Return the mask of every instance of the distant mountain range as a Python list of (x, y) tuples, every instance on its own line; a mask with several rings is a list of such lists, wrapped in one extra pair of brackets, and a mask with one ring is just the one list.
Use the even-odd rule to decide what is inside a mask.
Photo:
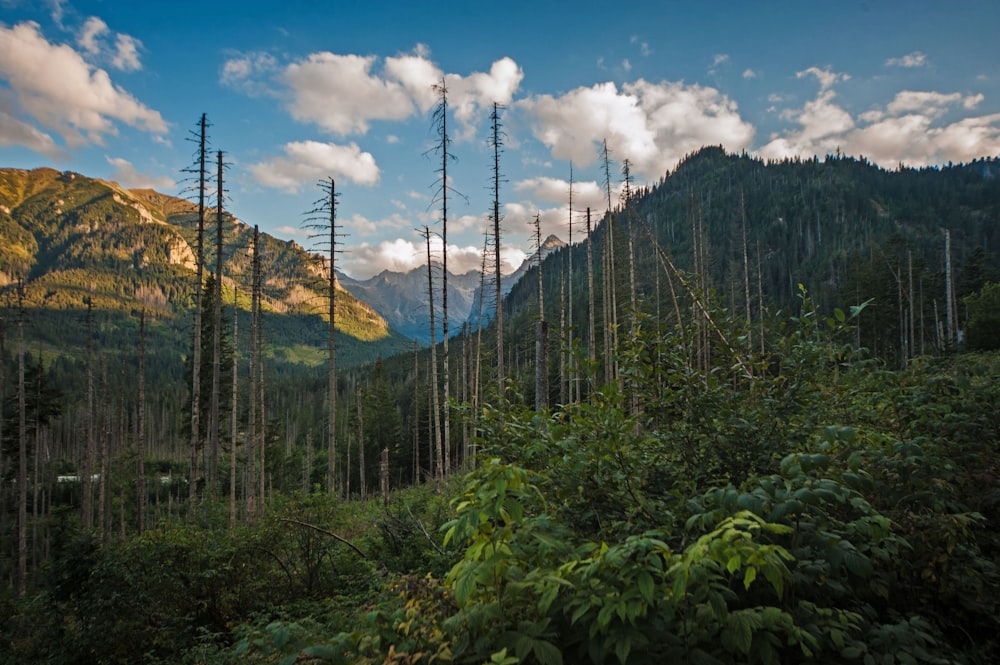
[[(426, 265), (404, 273), (386, 270), (366, 280), (357, 280), (338, 272), (340, 284), (357, 298), (367, 303), (401, 334), (424, 343), (430, 342), (430, 315), (427, 303), (428, 279)], [(470, 323), (474, 328), (479, 325), (481, 292), (483, 281), (481, 271), (475, 270), (459, 275), (448, 272), (449, 333), (456, 334), (463, 323)], [(504, 296), (537, 262), (537, 252), (524, 260), (517, 270), (502, 277), (501, 284)], [(492, 275), (486, 275), (487, 306), (482, 310), (482, 321), (485, 326), (492, 318), (493, 299)], [(542, 243), (542, 257), (545, 258), (552, 252), (566, 245), (553, 234)], [(435, 293), (439, 291), (441, 284), (440, 270), (433, 273)], [(437, 309), (435, 313), (438, 329), (436, 339), (441, 340), (441, 313)]]

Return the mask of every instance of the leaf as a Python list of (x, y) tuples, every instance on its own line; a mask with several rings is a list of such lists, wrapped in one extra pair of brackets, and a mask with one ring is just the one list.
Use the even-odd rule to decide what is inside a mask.
[(756, 578), (757, 574), (757, 569), (751, 566), (746, 568), (743, 581), (745, 589), (748, 590), (750, 586)]
[(535, 657), (541, 665), (562, 665), (563, 659), (561, 651), (552, 643), (544, 640), (535, 640), (532, 650)]
[(642, 571), (637, 578), (637, 585), (640, 593), (646, 603), (652, 605), (654, 601), (654, 584), (653, 579), (649, 572), (645, 571)]

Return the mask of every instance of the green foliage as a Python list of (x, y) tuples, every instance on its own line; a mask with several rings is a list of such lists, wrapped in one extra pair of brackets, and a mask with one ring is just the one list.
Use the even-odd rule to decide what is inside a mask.
[(968, 320), (966, 332), (966, 340), (969, 350), (993, 350), (1000, 349), (1000, 283), (985, 283), (980, 291), (965, 297), (963, 301), (967, 309), (968, 315)]

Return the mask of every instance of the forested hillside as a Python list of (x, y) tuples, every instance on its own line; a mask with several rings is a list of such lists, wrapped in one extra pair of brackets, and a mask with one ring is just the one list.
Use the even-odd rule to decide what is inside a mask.
[[(156, 401), (146, 401), (137, 320), (111, 304), (97, 317), (75, 304), (76, 348), (61, 352), (58, 333), (32, 340), (36, 320), (60, 326), (54, 306), (25, 319), (9, 303), (4, 318), (1, 568), (10, 585), (0, 607), (0, 659), (30, 663), (623, 663), (993, 663), (1000, 657), (998, 526), (1000, 499), (1000, 355), (1000, 182), (995, 158), (937, 169), (885, 171), (854, 157), (771, 163), (706, 147), (650, 188), (629, 186), (609, 211), (571, 211), (574, 245), (553, 251), (515, 285), (487, 329), (463, 331), (433, 349), (416, 349), (328, 373), (317, 349), (313, 372), (295, 362), (239, 363), (260, 348), (238, 342), (253, 322), (237, 318), (236, 344), (220, 354), (235, 369), (204, 385), (201, 410), (189, 409), (190, 369), (150, 354), (148, 363), (169, 365), (177, 377)], [(67, 215), (77, 187), (57, 173), (60, 213), (35, 211), (11, 225), (28, 194), (7, 195), (4, 237), (19, 238), (6, 255), (35, 280), (50, 274), (35, 267), (43, 255), (84, 262), (86, 243), (57, 241), (53, 215)], [(219, 443), (220, 457), (192, 444), (190, 415), (221, 411), (217, 432), (204, 424), (194, 440)], [(148, 322), (183, 345), (191, 331), (165, 307)], [(92, 233), (115, 222), (83, 206), (78, 226)], [(145, 283), (143, 260), (113, 244), (136, 278), (132, 293)], [(155, 206), (156, 194), (144, 193), (150, 218), (183, 214)], [(287, 296), (307, 287), (289, 276), (272, 285)], [(107, 288), (107, 302), (145, 302), (129, 292)], [(214, 334), (205, 297), (202, 344)], [(117, 351), (94, 360), (87, 344)], [(226, 274), (241, 274), (235, 249)], [(114, 315), (129, 319), (131, 328), (111, 326)], [(165, 272), (189, 269), (161, 260)]]

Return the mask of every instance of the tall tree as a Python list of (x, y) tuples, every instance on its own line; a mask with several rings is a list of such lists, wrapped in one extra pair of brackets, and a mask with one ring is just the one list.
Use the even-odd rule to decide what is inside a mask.
[(200, 435), (201, 431), (200, 420), (201, 389), (202, 317), (201, 305), (204, 276), (204, 241), (206, 218), (207, 152), (207, 115), (202, 113), (195, 138), (197, 145), (195, 165), (190, 170), (197, 174), (198, 221), (196, 249), (195, 318), (193, 329), (192, 352), (191, 402), (190, 417), (191, 424), (190, 435), (190, 462), (189, 487), (191, 503), (191, 516), (195, 514), (199, 480), (199, 458), (201, 446)]
[(504, 363), (504, 335), (501, 264), (501, 242), (500, 185), (502, 178), (499, 163), (499, 158), (502, 151), (503, 141), (502, 125), (500, 119), (500, 106), (494, 101), (491, 116), (492, 127), (490, 144), (493, 149), (492, 181), (493, 187), (493, 210), (492, 214), (493, 232), (495, 305), (494, 322), (496, 333), (496, 347), (497, 352), (496, 363), (498, 397), (501, 403), (504, 393), (505, 372)]
[(330, 177), (318, 183), (323, 194), (308, 214), (306, 228), (311, 229), (320, 248), (328, 252), (326, 279), (327, 310), (329, 322), (327, 342), (328, 358), (328, 394), (327, 398), (328, 420), (328, 435), (327, 439), (328, 457), (328, 491), (331, 496), (336, 496), (336, 402), (337, 387), (335, 335), (336, 321), (337, 284), (336, 275), (336, 258), (340, 250), (338, 248), (342, 234), (338, 228), (337, 213), (339, 198), (334, 177)]
[(93, 317), (93, 305), (91, 296), (86, 296), (84, 300), (87, 307), (87, 416), (86, 447), (82, 473), (82, 488), (83, 494), (82, 501), (83, 523), (84, 528), (90, 530), (93, 526), (93, 494), (92, 479), (96, 456), (95, 429), (94, 380)]
[(17, 594), (22, 596), (26, 593), (27, 570), (27, 418), (26, 411), (25, 378), (24, 326), (25, 310), (23, 303), (23, 281), (19, 277), (17, 285), (18, 315), (18, 462), (18, 499), (17, 503), (18, 521), (17, 546)]
[(222, 151), (217, 151), (217, 161), (216, 228), (214, 289), (212, 299), (213, 334), (212, 343), (212, 378), (209, 438), (210, 444), (210, 456), (207, 477), (207, 490), (210, 496), (214, 496), (218, 479), (218, 461), (220, 443), (222, 350), (222, 299), (224, 228), (224, 183), (223, 176), (224, 164)]
[(239, 316), (237, 301), (237, 290), (234, 285), (233, 294), (233, 326), (232, 383), (230, 413), (230, 469), (229, 488), (230, 510), (230, 528), (234, 530), (236, 526), (237, 508), (236, 486), (237, 470), (238, 416), (238, 362), (239, 352), (238, 322)]
[(137, 476), (137, 530), (140, 535), (145, 531), (146, 507), (145, 456), (145, 412), (146, 408), (145, 395), (145, 379), (146, 311), (144, 307), (140, 310), (139, 331), (139, 385), (137, 429)]
[(439, 403), (437, 365), (437, 353), (433, 277), (431, 243), (431, 233), (429, 228), (425, 226), (423, 232), (427, 253), (428, 301), (430, 320), (430, 338), (431, 356), (430, 360), (431, 368), (430, 376), (431, 398), (429, 402), (432, 406), (430, 427), (433, 433), (432, 438), (435, 448), (435, 462), (439, 484), (443, 485), (444, 480), (442, 435), (441, 430), (441, 411)]
[(537, 267), (538, 271), (538, 298), (539, 318), (536, 324), (535, 347), (535, 410), (540, 411), (547, 406), (548, 400), (547, 332), (544, 307), (543, 256), (543, 249), (540, 230), (540, 215), (536, 213), (536, 217), (534, 221)]
[(438, 139), (434, 149), (441, 159), (437, 195), (441, 205), (442, 271), (442, 285), (441, 290), (442, 312), (443, 398), (443, 419), (444, 475), (450, 472), (450, 378), (449, 355), (448, 279), (448, 251), (447, 236), (448, 214), (448, 193), (453, 190), (448, 183), (448, 163), (457, 159), (450, 149), (451, 141), (447, 127), (448, 103), (448, 91), (444, 77), (433, 88), (438, 97), (438, 103), (433, 115), (433, 121), (437, 131)]

